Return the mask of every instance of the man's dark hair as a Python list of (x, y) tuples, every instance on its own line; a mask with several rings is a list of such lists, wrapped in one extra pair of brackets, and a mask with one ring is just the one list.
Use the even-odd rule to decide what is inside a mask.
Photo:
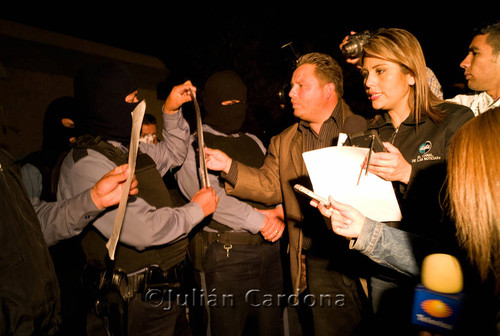
[(151, 114), (146, 113), (143, 118), (143, 125), (157, 125), (156, 118)]
[(476, 30), (476, 32), (474, 36), (479, 35), (488, 35), (486, 40), (489, 45), (493, 48), (493, 52), (495, 55), (500, 53), (500, 21), (494, 23), (486, 25)]

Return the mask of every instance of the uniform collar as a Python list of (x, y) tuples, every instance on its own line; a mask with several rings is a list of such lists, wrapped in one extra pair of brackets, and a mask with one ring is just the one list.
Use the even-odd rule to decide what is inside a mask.
[[(369, 126), (370, 129), (379, 128), (385, 125), (390, 125), (394, 127), (392, 123), (392, 120), (388, 112), (384, 112), (376, 116), (374, 121), (370, 127)], [(414, 116), (410, 115), (401, 123), (408, 126), (413, 126), (417, 125), (417, 122)], [(422, 124), (423, 123), (428, 119), (427, 115), (422, 115), (418, 123), (418, 124)]]

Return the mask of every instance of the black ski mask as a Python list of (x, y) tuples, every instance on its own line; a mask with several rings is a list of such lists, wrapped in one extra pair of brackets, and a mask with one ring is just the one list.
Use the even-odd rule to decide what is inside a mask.
[[(43, 122), (43, 127), (42, 150), (46, 152), (51, 151), (59, 153), (67, 151), (70, 149), (71, 145), (70, 138), (76, 138), (80, 135), (78, 127), (76, 106), (75, 105), (74, 98), (69, 96), (65, 96), (56, 99), (50, 103), (46, 110)], [(62, 122), (65, 118), (70, 119), (75, 124), (74, 127), (66, 127)]]
[(74, 92), (79, 111), (78, 121), (84, 134), (88, 134), (96, 136), (101, 136), (106, 140), (113, 140), (118, 141), (125, 145), (129, 145), (132, 125), (132, 118), (131, 113), (139, 103), (126, 103), (125, 97), (137, 90), (137, 85), (130, 71), (122, 64), (114, 62), (89, 65), (82, 68), (75, 77), (74, 86)]
[(204, 123), (210, 126), (217, 131), (227, 134), (233, 134), (238, 132), (245, 121), (247, 108), (247, 88), (239, 76), (234, 71), (223, 71), (212, 74), (205, 84), (203, 105), (205, 110), (205, 116)]

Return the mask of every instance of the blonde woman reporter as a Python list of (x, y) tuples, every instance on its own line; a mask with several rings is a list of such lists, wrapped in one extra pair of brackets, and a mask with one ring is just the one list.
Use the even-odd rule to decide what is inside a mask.
[[(500, 131), (500, 107), (485, 112), (471, 120), (456, 132), (449, 144), (447, 172), (447, 204), (457, 229), (456, 237), (465, 255), (462, 259), (465, 277), (465, 289), (466, 297), (462, 314), (462, 320), (458, 326), (457, 334), (478, 333), (482, 335), (495, 335), (500, 331), (495, 325), (499, 321), (500, 269), (500, 181), (500, 139), (498, 135)], [(371, 220), (349, 205), (340, 203), (329, 197), (332, 207), (327, 209), (321, 204), (319, 208), (323, 215), (331, 218), (333, 231), (338, 234), (353, 239), (355, 245), (370, 246), (372, 259), (378, 259), (381, 264), (407, 274), (418, 276), (420, 270), (419, 265), (411, 255), (403, 252), (429, 241), (423, 237)], [(421, 248), (423, 254), (433, 252), (432, 246), (425, 246)]]
[[(370, 292), (375, 316), (376, 327), (387, 333), (410, 334), (413, 330), (409, 323), (409, 315), (413, 298), (413, 288), (418, 279), (419, 264), (425, 255), (421, 250), (431, 247), (436, 252), (447, 253), (455, 249), (453, 225), (443, 213), (440, 202), (446, 174), (446, 159), (449, 140), (460, 127), (475, 116), (469, 108), (444, 101), (433, 94), (427, 82), (427, 67), (421, 47), (416, 37), (405, 30), (393, 28), (376, 31), (365, 45), (360, 60), (360, 67), (368, 97), (377, 114), (368, 130), (377, 132), (384, 143), (387, 152), (373, 153), (368, 171), (392, 183), (403, 215), (401, 222), (393, 223), (371, 223), (364, 226), (359, 237), (351, 242), (351, 248), (369, 257), (373, 262), (371, 266)], [(400, 230), (382, 230), (391, 226)], [(384, 248), (382, 253), (377, 247)]]

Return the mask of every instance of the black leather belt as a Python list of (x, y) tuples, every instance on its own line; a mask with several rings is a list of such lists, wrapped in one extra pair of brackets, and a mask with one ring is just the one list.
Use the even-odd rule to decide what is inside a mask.
[(201, 231), (205, 242), (208, 244), (215, 242), (222, 244), (259, 246), (265, 243), (265, 241), (260, 234), (252, 234), (244, 232), (219, 232)]

